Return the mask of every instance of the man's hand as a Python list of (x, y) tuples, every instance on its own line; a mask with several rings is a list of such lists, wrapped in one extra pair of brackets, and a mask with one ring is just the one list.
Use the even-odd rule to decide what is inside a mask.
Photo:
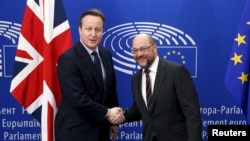
[(116, 124), (115, 126), (110, 126), (110, 137), (111, 141), (116, 141), (116, 140), (118, 136), (119, 128)]
[(125, 122), (125, 119), (124, 114), (122, 108), (118, 107), (114, 107), (110, 109), (108, 109), (108, 113), (107, 117), (110, 123), (115, 124), (119, 124), (123, 122), (124, 120)]

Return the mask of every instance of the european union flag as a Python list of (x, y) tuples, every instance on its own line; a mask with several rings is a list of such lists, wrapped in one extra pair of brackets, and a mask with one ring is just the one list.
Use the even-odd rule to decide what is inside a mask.
[(246, 3), (240, 23), (236, 37), (235, 37), (232, 51), (226, 74), (225, 83), (226, 86), (239, 105), (242, 109), (246, 117), (247, 123), (250, 124), (250, 91), (249, 83), (250, 61), (250, 1), (248, 0), (246, 2)]

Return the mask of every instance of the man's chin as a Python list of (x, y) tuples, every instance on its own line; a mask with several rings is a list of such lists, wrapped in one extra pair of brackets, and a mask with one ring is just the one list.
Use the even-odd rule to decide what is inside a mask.
[(87, 46), (92, 49), (94, 49), (98, 46), (95, 44), (89, 43)]
[(142, 68), (144, 68), (148, 65), (144, 62), (139, 62), (139, 66)]

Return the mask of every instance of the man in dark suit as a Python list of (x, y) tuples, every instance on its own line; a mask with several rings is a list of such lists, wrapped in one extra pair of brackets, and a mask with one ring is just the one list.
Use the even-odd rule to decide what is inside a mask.
[[(111, 54), (107, 49), (99, 45), (102, 37), (104, 24), (105, 21), (103, 13), (97, 9), (92, 9), (85, 12), (80, 16), (79, 27), (80, 41), (60, 56), (58, 63), (58, 74), (62, 95), (62, 97), (55, 120), (55, 135), (56, 141), (109, 141), (110, 129), (113, 133), (113, 141), (116, 139), (118, 132), (118, 126), (112, 124), (107, 120), (110, 118), (119, 117), (122, 121), (123, 119), (122, 109), (117, 107), (119, 106), (116, 89), (116, 81)], [(94, 64), (95, 60), (99, 60), (99, 68)], [(97, 52), (97, 56), (92, 55), (93, 52)]]
[[(133, 105), (129, 108), (125, 110), (125, 116), (126, 122), (134, 121), (142, 119), (143, 125), (143, 141), (202, 141), (202, 126), (198, 96), (189, 73), (184, 66), (176, 63), (159, 58), (157, 51), (157, 47), (153, 37), (147, 34), (139, 34), (133, 39), (132, 46), (132, 53), (136, 62), (140, 65), (141, 69), (132, 77), (132, 89), (134, 101)], [(149, 70), (149, 85), (148, 83), (145, 70)], [(113, 123), (119, 123), (113, 119)]]

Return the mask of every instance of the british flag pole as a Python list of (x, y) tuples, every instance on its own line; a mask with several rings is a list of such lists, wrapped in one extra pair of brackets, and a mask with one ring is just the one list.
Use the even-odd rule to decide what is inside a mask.
[(41, 141), (54, 141), (54, 119), (61, 96), (56, 70), (57, 57), (72, 45), (72, 37), (70, 27), (61, 0), (27, 0), (27, 3), (23, 19), (15, 58), (15, 62), (12, 81), (11, 80), (10, 92), (26, 111), (31, 114), (40, 122), (41, 128)]

